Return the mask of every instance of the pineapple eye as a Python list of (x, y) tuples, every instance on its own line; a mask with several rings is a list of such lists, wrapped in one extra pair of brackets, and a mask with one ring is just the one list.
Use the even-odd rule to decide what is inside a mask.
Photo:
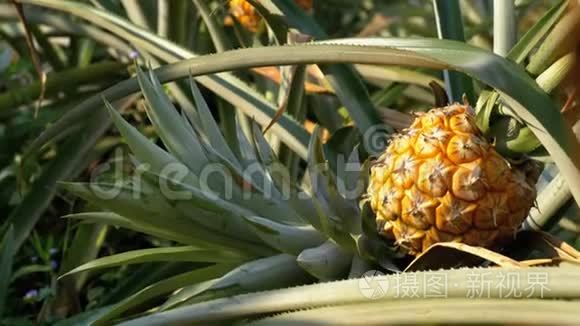
[(422, 193), (415, 188), (407, 193), (402, 202), (403, 216), (402, 214), (403, 221), (419, 229), (427, 229), (434, 224), (435, 213), (433, 208), (437, 205), (437, 201), (430, 199), (422, 194)]
[(460, 167), (453, 176), (452, 185), (452, 191), (454, 195), (461, 199), (469, 201), (474, 201), (480, 199), (485, 193), (487, 189), (482, 173), (482, 169), (477, 165), (473, 170), (464, 167)]
[(443, 231), (458, 235), (466, 231), (471, 227), (473, 218), (473, 212), (477, 206), (455, 198), (449, 192), (444, 198), (440, 205), (436, 210), (436, 224), (437, 228)]
[(449, 121), (450, 128), (454, 131), (459, 133), (472, 134), (478, 133), (479, 131), (472, 119), (465, 114), (458, 114), (451, 117)]
[(441, 127), (437, 127), (432, 130), (428, 132), (420, 134), (417, 139), (414, 145), (414, 150), (417, 156), (422, 158), (426, 158), (433, 157), (438, 154), (445, 151), (445, 147), (450, 137), (450, 133), (445, 131)]
[(507, 207), (506, 195), (499, 193), (489, 193), (478, 202), (478, 206), (474, 218), (474, 225), (479, 229), (493, 229), (506, 224), (510, 214), (510, 213)]
[(468, 163), (473, 161), (479, 158), (483, 155), (483, 150), (479, 144), (478, 146), (478, 141), (475, 136), (471, 135), (467, 136), (461, 135), (456, 135), (451, 139), (449, 144), (447, 148), (447, 156), (453, 163), (457, 164)]
[(394, 168), (392, 174), (392, 179), (395, 184), (404, 188), (409, 188), (414, 182), (416, 178), (417, 174), (418, 161), (409, 155), (402, 155), (396, 160)]

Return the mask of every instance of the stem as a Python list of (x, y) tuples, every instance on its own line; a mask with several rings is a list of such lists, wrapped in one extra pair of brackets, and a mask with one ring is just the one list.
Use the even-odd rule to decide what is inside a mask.
[(494, 52), (499, 55), (505, 57), (516, 42), (516, 24), (517, 24), (513, 0), (494, 0), (493, 14), (494, 44), (493, 43)]

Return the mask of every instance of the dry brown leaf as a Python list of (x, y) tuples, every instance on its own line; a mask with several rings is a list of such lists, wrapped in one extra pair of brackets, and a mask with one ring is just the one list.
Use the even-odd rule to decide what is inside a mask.
[(543, 232), (542, 231), (541, 235), (544, 241), (545, 241), (550, 245), (564, 253), (569, 256), (567, 257), (559, 256), (565, 258), (570, 258), (576, 260), (580, 263), (580, 252), (565, 242), (547, 233)]
[(411, 263), (405, 270), (406, 272), (411, 271), (431, 270), (478, 266), (487, 261), (502, 267), (512, 267), (521, 268), (526, 266), (510, 258), (485, 248), (470, 246), (462, 243), (450, 242), (441, 242), (431, 246), (424, 252), (416, 258)]
[[(253, 68), (252, 71), (280, 85), (281, 79), (281, 75), (280, 70), (276, 67), (260, 67), (258, 68)], [(305, 89), (307, 93), (332, 93), (331, 89), (309, 82), (305, 82)], [(311, 70), (308, 68), (309, 75)]]
[[(309, 134), (312, 134), (316, 128), (317, 124), (307, 119), (304, 123), (304, 127)], [(325, 128), (321, 126), (319, 126), (319, 130), (321, 131), (321, 139), (324, 144), (330, 137), (330, 132)]]

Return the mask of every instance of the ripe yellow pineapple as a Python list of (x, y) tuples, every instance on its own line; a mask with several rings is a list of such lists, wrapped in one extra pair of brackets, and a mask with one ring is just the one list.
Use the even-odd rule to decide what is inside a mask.
[[(246, 0), (229, 0), (229, 10), (231, 14), (240, 24), (246, 28), (251, 31), (256, 31), (261, 18), (259, 14), (253, 6)], [(295, 2), (298, 6), (304, 10), (310, 10), (313, 4), (313, 0), (295, 0)]]
[(478, 246), (494, 247), (511, 239), (533, 205), (536, 195), (534, 185), (539, 175), (532, 169), (517, 168), (510, 165), (482, 135), (474, 121), (472, 110), (469, 106), (456, 104), (442, 108), (437, 108), (418, 116), (410, 127), (394, 137), (388, 147), (372, 166), (368, 192), (371, 206), (376, 215), (376, 219), (380, 234), (395, 239), (396, 243), (410, 254), (417, 255), (436, 242), (456, 241)]

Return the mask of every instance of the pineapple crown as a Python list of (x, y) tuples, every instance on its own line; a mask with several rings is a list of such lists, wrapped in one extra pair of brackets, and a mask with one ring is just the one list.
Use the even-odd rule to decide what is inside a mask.
[[(67, 190), (110, 211), (110, 213), (85, 213), (73, 217), (91, 221), (106, 218), (118, 225), (183, 244), (213, 250), (225, 251), (242, 259), (265, 257), (275, 253), (296, 256), (293, 262), (320, 280), (347, 276), (353, 259), (387, 265), (386, 258), (394, 251), (377, 235), (375, 221), (364, 199), (359, 208), (359, 200), (365, 188), (367, 163), (360, 165), (359, 147), (351, 148), (345, 160), (328, 160), (340, 156), (332, 147), (333, 139), (323, 145), (318, 128), (314, 132), (309, 145), (307, 176), (302, 184), (298, 184), (272, 151), (259, 126), (254, 122), (238, 115), (236, 135), (226, 141), (195, 83), (190, 80), (196, 107), (179, 114), (154, 74), (138, 70), (137, 77), (147, 104), (147, 114), (164, 146), (157, 145), (131, 125), (105, 100), (113, 120), (135, 157), (136, 171), (124, 184), (90, 183), (62, 183)], [(335, 257), (322, 265), (323, 257)]]

